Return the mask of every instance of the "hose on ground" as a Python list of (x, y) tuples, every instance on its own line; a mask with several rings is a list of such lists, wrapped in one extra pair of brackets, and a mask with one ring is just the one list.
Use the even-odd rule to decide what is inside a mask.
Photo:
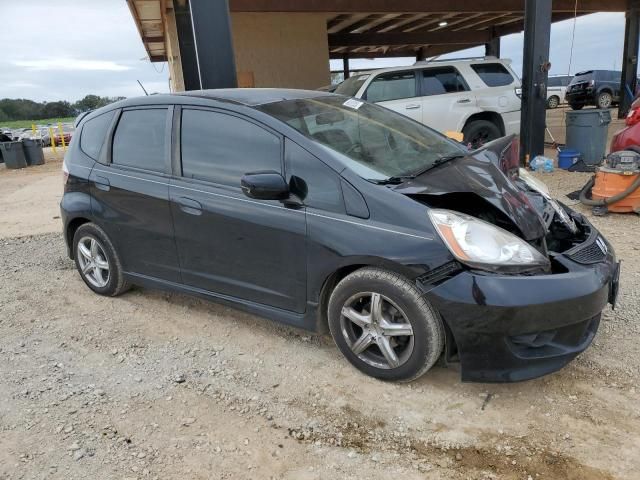
[(596, 200), (586, 197), (587, 193), (591, 191), (595, 181), (595, 176), (592, 177), (582, 189), (579, 195), (580, 202), (589, 206), (606, 206), (621, 200), (628, 196), (640, 187), (640, 173), (631, 185), (631, 186), (622, 192), (610, 197)]

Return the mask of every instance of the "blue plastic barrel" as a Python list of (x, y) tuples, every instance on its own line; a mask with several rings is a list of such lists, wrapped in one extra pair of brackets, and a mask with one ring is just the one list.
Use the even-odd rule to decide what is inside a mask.
[(579, 151), (571, 149), (563, 149), (558, 155), (558, 167), (567, 170), (575, 164), (581, 160), (582, 155)]

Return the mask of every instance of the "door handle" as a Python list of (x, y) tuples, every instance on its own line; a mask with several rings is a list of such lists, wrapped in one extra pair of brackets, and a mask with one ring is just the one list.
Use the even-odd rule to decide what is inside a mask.
[(409, 110), (416, 109), (420, 108), (420, 104), (410, 104), (405, 106), (405, 109)]
[(464, 103), (469, 103), (472, 101), (468, 98), (462, 98), (464, 99), (460, 99), (456, 102), (461, 104)]
[(104, 191), (109, 191), (110, 189), (110, 182), (108, 178), (102, 176), (96, 175), (94, 181), (94, 185), (95, 185), (97, 189)]
[(188, 214), (194, 215), (198, 216), (202, 214), (203, 207), (201, 203), (197, 201), (187, 197), (179, 197), (175, 200), (179, 206), (180, 210)]

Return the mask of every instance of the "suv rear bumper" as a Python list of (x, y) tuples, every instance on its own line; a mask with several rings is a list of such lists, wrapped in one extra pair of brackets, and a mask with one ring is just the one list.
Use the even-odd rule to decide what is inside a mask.
[(531, 379), (559, 370), (588, 347), (595, 336), (602, 311), (608, 303), (614, 303), (618, 287), (619, 266), (610, 247), (605, 259), (596, 264), (582, 265), (560, 254), (555, 260), (568, 272), (550, 275), (512, 276), (464, 271), (427, 292), (427, 297), (438, 310), (450, 330), (458, 350), (463, 381), (508, 382)]

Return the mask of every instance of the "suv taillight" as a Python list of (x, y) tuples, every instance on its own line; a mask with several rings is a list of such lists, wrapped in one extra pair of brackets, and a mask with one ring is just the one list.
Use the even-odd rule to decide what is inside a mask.
[(69, 175), (69, 171), (66, 162), (66, 157), (62, 164), (63, 182), (63, 186), (66, 186), (68, 179)]
[(640, 107), (635, 107), (637, 108), (632, 108), (629, 112), (626, 118), (625, 122), (627, 126), (631, 126), (635, 125), (640, 122)]
[(522, 88), (520, 87), (516, 87), (515, 90), (515, 94), (520, 98), (522, 98)]

